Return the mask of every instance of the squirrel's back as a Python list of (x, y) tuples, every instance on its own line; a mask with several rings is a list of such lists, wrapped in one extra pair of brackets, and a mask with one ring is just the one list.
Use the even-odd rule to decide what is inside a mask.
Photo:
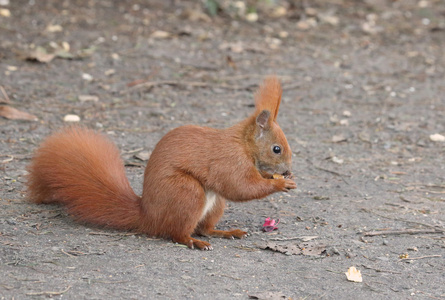
[(29, 169), (28, 186), (29, 198), (36, 203), (49, 203), (56, 202), (65, 204), (68, 208), (69, 213), (79, 220), (94, 224), (123, 229), (133, 229), (138, 226), (140, 219), (140, 199), (131, 188), (125, 173), (125, 169), (117, 147), (106, 137), (91, 130), (74, 126), (65, 129), (47, 138), (36, 152)]

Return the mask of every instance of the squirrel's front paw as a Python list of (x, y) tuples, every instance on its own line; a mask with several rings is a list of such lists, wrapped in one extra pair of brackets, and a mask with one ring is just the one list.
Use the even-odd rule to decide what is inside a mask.
[(285, 179), (285, 190), (286, 192), (290, 190), (291, 189), (296, 189), (297, 187), (296, 183), (293, 180), (289, 179)]
[(297, 187), (296, 183), (293, 180), (285, 178), (283, 179), (273, 179), (274, 184), (277, 188), (278, 191), (288, 192), (292, 189), (298, 188)]

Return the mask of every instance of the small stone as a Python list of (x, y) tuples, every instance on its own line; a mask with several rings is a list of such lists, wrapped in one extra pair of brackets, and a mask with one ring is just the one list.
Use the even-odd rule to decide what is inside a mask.
[(89, 82), (93, 80), (93, 79), (92, 75), (91, 75), (87, 73), (83, 73), (82, 75), (82, 79), (86, 81), (90, 81)]
[(72, 114), (68, 114), (64, 116), (63, 121), (66, 122), (78, 122), (80, 121), (80, 117), (77, 115)]
[(317, 9), (311, 7), (307, 7), (306, 9), (305, 7), (305, 11), (306, 15), (311, 16), (316, 16), (318, 13)]
[(279, 18), (284, 16), (288, 13), (287, 12), (286, 8), (282, 6), (277, 6), (279, 7), (275, 8), (272, 14), (273, 17)]
[(90, 101), (93, 102), (97, 102), (99, 101), (99, 97), (94, 95), (79, 95), (78, 98), (80, 102), (86, 102)]
[(151, 35), (152, 38), (160, 39), (164, 39), (169, 38), (173, 35), (172, 34), (168, 32), (160, 30), (156, 30), (158, 31), (154, 31)]
[(9, 9), (1, 8), (0, 11), (0, 16), (6, 17), (10, 17), (11, 15), (11, 13)]
[(312, 18), (309, 18), (305, 20), (300, 20), (297, 24), (297, 28), (301, 30), (307, 30), (309, 29), (317, 26), (317, 23), (316, 19)]
[(245, 17), (246, 20), (250, 22), (254, 22), (258, 21), (258, 14), (254, 12), (250, 13), (248, 13)]
[(106, 76), (110, 76), (116, 73), (115, 69), (109, 69), (104, 72), (104, 73)]
[(334, 155), (331, 159), (334, 163), (339, 164), (343, 164), (344, 162), (344, 160), (335, 156)]
[(322, 22), (333, 26), (337, 26), (339, 23), (339, 17), (331, 15), (320, 15), (319, 17)]
[(445, 142), (445, 136), (444, 136), (440, 134), (437, 133), (435, 134), (430, 135), (430, 140), (436, 142)]
[(349, 125), (349, 120), (345, 119), (341, 119), (340, 121), (340, 125), (347, 126)]
[(52, 33), (61, 32), (63, 31), (63, 27), (60, 25), (56, 24), (56, 25), (51, 24), (47, 26), (46, 31)]
[(338, 143), (346, 141), (347, 139), (346, 137), (340, 134), (341, 135), (334, 135), (332, 138), (332, 142), (334, 143)]
[(289, 35), (290, 34), (286, 31), (280, 31), (278, 34), (279, 37), (282, 38), (287, 38)]

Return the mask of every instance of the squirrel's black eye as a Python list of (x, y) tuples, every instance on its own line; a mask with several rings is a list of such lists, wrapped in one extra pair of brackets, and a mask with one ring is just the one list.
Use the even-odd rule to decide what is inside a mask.
[(278, 146), (274, 146), (273, 148), (273, 152), (277, 154), (280, 154), (281, 152), (281, 148)]

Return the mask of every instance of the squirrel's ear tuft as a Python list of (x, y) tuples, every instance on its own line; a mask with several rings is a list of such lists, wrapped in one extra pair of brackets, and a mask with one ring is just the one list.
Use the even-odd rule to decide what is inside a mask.
[(281, 102), (282, 90), (280, 82), (276, 76), (268, 76), (263, 82), (255, 94), (255, 99), (256, 115), (260, 114), (263, 110), (268, 110), (272, 116), (271, 121), (275, 121), (276, 120), (279, 108)]

